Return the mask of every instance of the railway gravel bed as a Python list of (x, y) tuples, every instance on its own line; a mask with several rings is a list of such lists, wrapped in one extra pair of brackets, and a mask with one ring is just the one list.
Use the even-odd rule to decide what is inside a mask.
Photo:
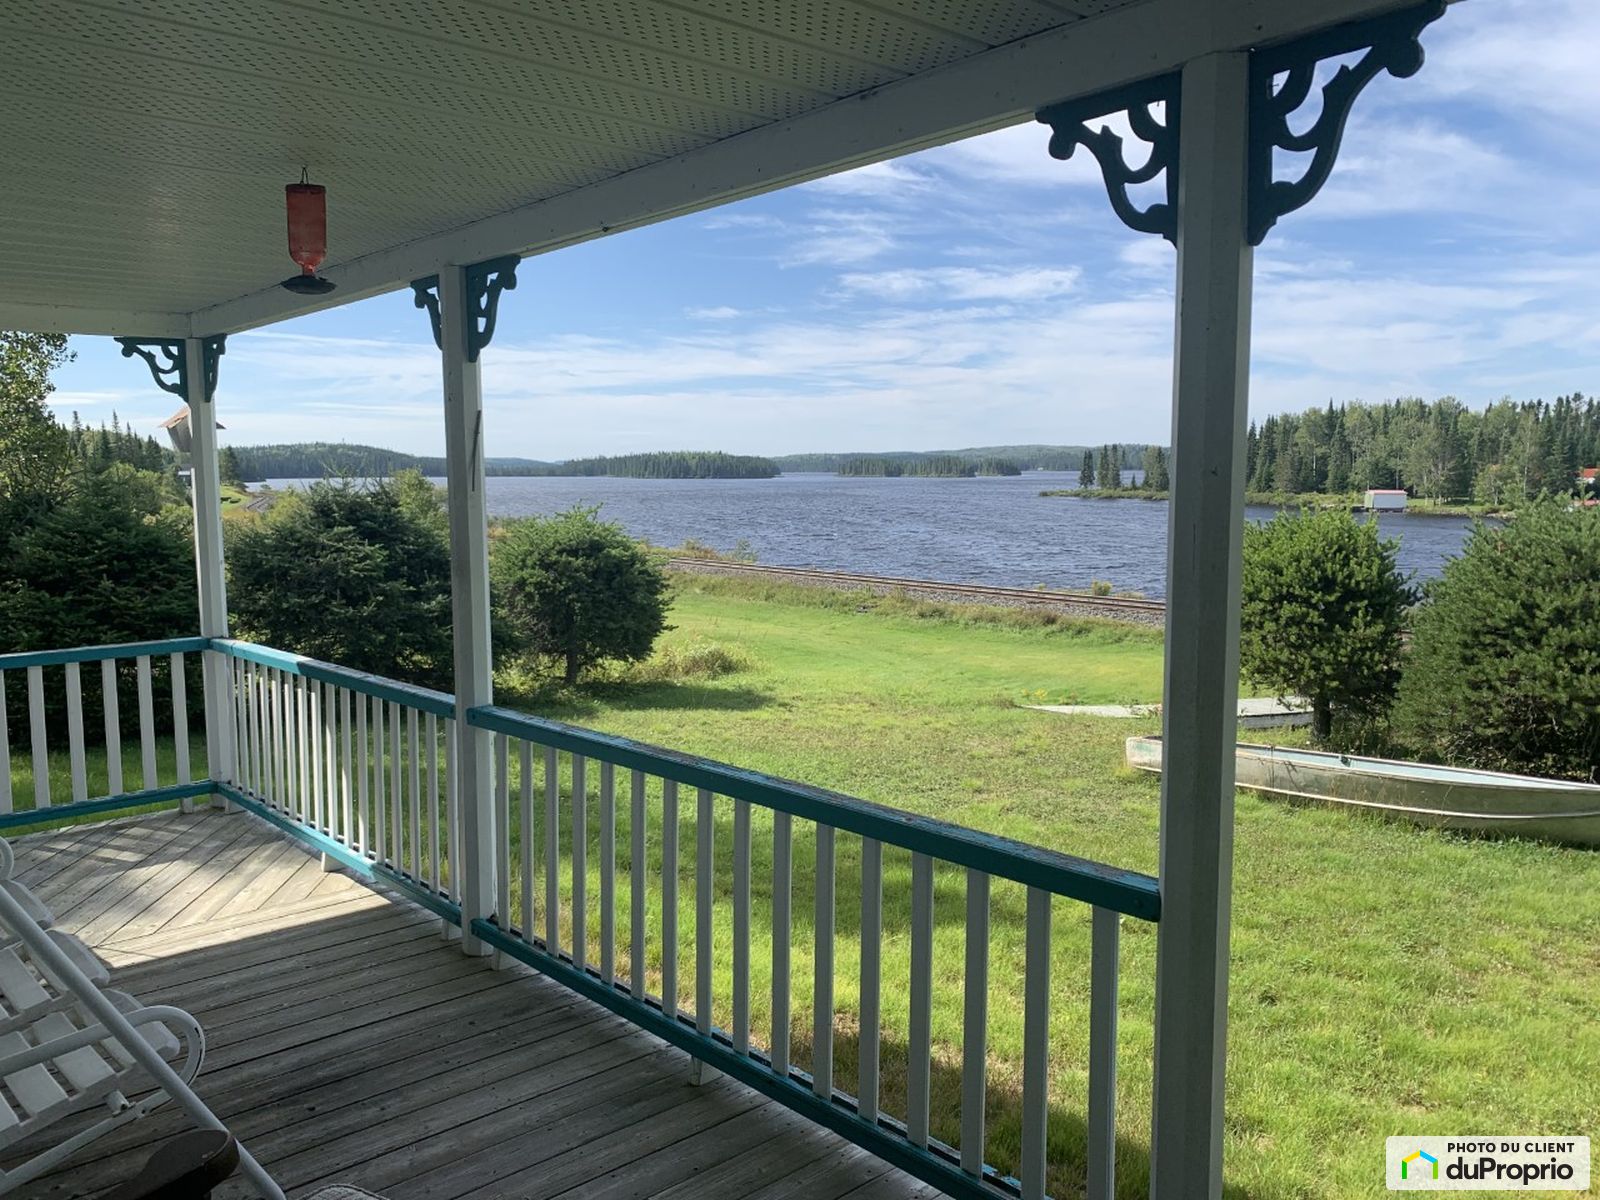
[(1160, 601), (1119, 597), (1086, 596), (1076, 593), (967, 584), (810, 569), (749, 564), (688, 557), (673, 557), (666, 561), (667, 568), (681, 572), (768, 579), (789, 584), (847, 590), (866, 590), (879, 594), (903, 593), (927, 600), (1009, 607), (1045, 609), (1067, 615), (1124, 621), (1158, 628), (1164, 626), (1165, 604)]

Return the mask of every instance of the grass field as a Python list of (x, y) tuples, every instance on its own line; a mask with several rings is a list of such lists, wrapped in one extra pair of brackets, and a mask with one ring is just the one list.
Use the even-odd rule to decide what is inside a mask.
[[(1230, 1195), (1269, 1198), (1382, 1195), (1382, 1138), (1397, 1133), (1593, 1133), (1600, 1106), (1600, 855), (1531, 844), (1476, 841), (1242, 794), (1238, 800), (1226, 1161)], [(1161, 653), (1158, 636), (1133, 627), (1074, 623), (695, 576), (680, 578), (666, 649), (683, 658), (714, 645), (749, 667), (718, 678), (629, 688), (597, 686), (578, 698), (528, 697), (545, 714), (778, 774), (1153, 874), (1157, 863), (1158, 785), (1121, 766), (1121, 739), (1156, 723), (1065, 717), (1017, 707), (1041, 699), (1110, 702), (1159, 698)], [(1076, 906), (1058, 902), (1053, 984), (1052, 1189), (1060, 1197), (1081, 1189), (1082, 1101), (1086, 1084), (1087, 922)], [(1125, 922), (1118, 1150), (1123, 1195), (1146, 1190), (1155, 936), (1148, 925)], [(1021, 898), (996, 888), (991, 999), (991, 1160), (1015, 1153), (1015, 1068), (1021, 1034), (1020, 979), (1004, 971), (1021, 963)], [(957, 1141), (963, 884), (958, 875), (938, 882), (935, 1109), (945, 1116), (936, 1133)], [(894, 981), (907, 970), (904, 938), (884, 939), (886, 1108), (902, 1085), (893, 1056), (906, 1017)], [(852, 962), (857, 859), (840, 839), (837, 962)], [(806, 848), (796, 842), (797, 943), (808, 906)], [(838, 1084), (854, 1085), (853, 1040), (842, 1014)], [(811, 1020), (796, 998), (795, 1039), (803, 1044)], [(797, 944), (797, 994), (811, 969)], [(905, 889), (890, 862), (885, 896)], [(841, 1013), (855, 1000), (840, 989)]]
[[(1530, 844), (1482, 842), (1241, 794), (1237, 814), (1226, 1167), (1229, 1195), (1267, 1200), (1383, 1195), (1383, 1138), (1390, 1134), (1594, 1134), (1600, 1104), (1600, 855)], [(1137, 627), (700, 576), (679, 576), (669, 632), (654, 663), (570, 692), (542, 690), (508, 672), (500, 681), (500, 702), (1154, 874), (1158, 848), (1157, 781), (1122, 767), (1122, 739), (1156, 727), (1155, 721), (1064, 717), (1019, 707), (1035, 702), (1147, 702), (1160, 698), (1160, 635)], [(1052, 965), (1051, 1192), (1059, 1198), (1080, 1193), (1087, 1059), (1088, 917), (1081, 905), (1057, 901)], [(992, 905), (988, 1158), (1006, 1168), (1016, 1165), (1021, 1032), (1022, 889), (996, 883)], [(1118, 1115), (1120, 1195), (1146, 1193), (1155, 939), (1152, 926), (1124, 922)], [(958, 1142), (965, 881), (957, 871), (935, 881), (934, 1134)], [(909, 856), (885, 853), (883, 1107), (904, 1113)], [(837, 866), (835, 1084), (854, 1091), (860, 840), (840, 835)], [(797, 1065), (809, 1065), (813, 837), (796, 823), (792, 1041)], [(771, 821), (755, 818), (752, 1018), (760, 1042), (769, 1027)], [(679, 1000), (694, 1005), (694, 795), (681, 797)], [(717, 801), (716, 1020), (729, 1022), (730, 806)], [(631, 945), (625, 890), (618, 888), (619, 945)], [(619, 869), (626, 871), (627, 804), (619, 806)], [(590, 817), (590, 893), (594, 904), (597, 829)], [(659, 944), (650, 943), (650, 979), (660, 986)], [(660, 869), (659, 828), (651, 828), (651, 873)], [(15, 793), (31, 794), (20, 755)], [(170, 746), (162, 746), (160, 780), (170, 780)], [(651, 938), (659, 920), (659, 895), (649, 902)], [(65, 795), (65, 761), (51, 766)]]

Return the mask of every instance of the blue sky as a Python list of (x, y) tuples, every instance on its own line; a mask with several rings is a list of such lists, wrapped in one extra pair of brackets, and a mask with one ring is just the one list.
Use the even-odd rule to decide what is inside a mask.
[[(1065, 164), (1046, 155), (1047, 129), (1032, 124), (524, 262), (484, 362), (488, 453), (546, 458), (667, 448), (711, 448), (750, 453), (1169, 439), (1173, 250), (1161, 239), (1129, 232), (1114, 218), (1086, 153)], [(1408, 82), (1380, 77), (1359, 100), (1335, 175), (1313, 205), (1283, 220), (1257, 255), (1251, 410), (1255, 417), (1329, 401), (1452, 394), (1471, 404), (1600, 389), (1600, 107), (1600, 7), (1591, 0), (1466, 0), (1423, 36), (1429, 62)], [(407, 291), (230, 339), (217, 399), (229, 443), (344, 439), (441, 454), (438, 356)], [(96, 424), (113, 410), (148, 432), (173, 406), (107, 339), (75, 339), (78, 361), (60, 373), (56, 408)]]

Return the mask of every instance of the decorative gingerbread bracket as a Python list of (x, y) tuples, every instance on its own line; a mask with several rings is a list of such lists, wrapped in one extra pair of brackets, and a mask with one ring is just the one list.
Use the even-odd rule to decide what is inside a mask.
[[(1251, 245), (1259, 245), (1279, 218), (1306, 205), (1324, 185), (1333, 168), (1351, 107), (1366, 85), (1384, 70), (1401, 79), (1418, 72), (1424, 57), (1419, 38), (1422, 30), (1443, 14), (1447, 0), (1428, 0), (1415, 6), (1252, 52), (1250, 64), (1249, 149), (1247, 191), (1247, 233)], [(1176, 241), (1179, 145), (1181, 137), (1181, 74), (1177, 72), (1039, 110), (1037, 119), (1051, 127), (1050, 155), (1067, 160), (1080, 144), (1089, 148), (1100, 165), (1113, 209), (1128, 227)], [(1303, 132), (1295, 133), (1289, 121), (1310, 97), (1319, 64), (1331, 58), (1363, 52), (1357, 63), (1341, 65), (1321, 88), (1321, 113)], [(1152, 147), (1144, 164), (1130, 166), (1123, 155), (1123, 140), (1104, 125), (1092, 130), (1091, 121), (1124, 111), (1134, 134)], [(1297, 180), (1274, 180), (1274, 155), (1277, 150), (1311, 155), (1311, 162)], [(1140, 210), (1128, 196), (1129, 187), (1150, 182), (1164, 171), (1167, 199)], [(1166, 106), (1160, 121), (1153, 110), (1158, 102)]]
[[(1174, 243), (1177, 235), (1178, 163), (1181, 77), (1177, 72), (1040, 110), (1036, 118), (1052, 128), (1048, 152), (1057, 159), (1070, 159), (1079, 145), (1087, 147), (1100, 166), (1113, 209), (1123, 222), (1138, 232), (1157, 233)], [(1149, 155), (1141, 165), (1130, 165), (1124, 156), (1124, 140), (1104, 124), (1093, 130), (1090, 123), (1116, 112), (1125, 112), (1134, 135), (1150, 146)], [(1150, 182), (1165, 173), (1166, 200), (1140, 209), (1129, 196), (1129, 187)], [(1155, 116), (1156, 105), (1165, 105), (1162, 118)]]
[[(178, 339), (145, 339), (130, 337), (120, 337), (115, 340), (121, 345), (123, 357), (138, 356), (144, 360), (158, 388), (180, 397), (186, 404), (190, 400), (185, 341)], [(225, 335), (217, 335), (203, 339), (202, 352), (204, 367), (204, 402), (212, 402), (217, 384), (220, 358), (225, 351)]]
[[(477, 361), (481, 350), (489, 344), (494, 334), (501, 294), (516, 287), (516, 269), (521, 259), (514, 255), (487, 260), (465, 268), (467, 299), (469, 305), (466, 356), (468, 361)], [(427, 310), (436, 347), (442, 349), (442, 327), (438, 275), (432, 275), (412, 282), (415, 308)]]
[[(1433, 0), (1410, 8), (1342, 26), (1286, 44), (1253, 52), (1250, 67), (1250, 115), (1248, 237), (1251, 245), (1259, 245), (1279, 218), (1306, 205), (1322, 188), (1334, 167), (1351, 107), (1366, 85), (1385, 69), (1395, 78), (1409, 78), (1423, 66), (1424, 52), (1419, 40), (1422, 30), (1443, 14), (1447, 0)], [(1289, 120), (1309, 99), (1321, 61), (1365, 50), (1358, 62), (1340, 66), (1321, 89), (1321, 112), (1302, 133), (1294, 133)], [(1276, 150), (1313, 155), (1304, 173), (1296, 180), (1274, 180), (1274, 154)]]

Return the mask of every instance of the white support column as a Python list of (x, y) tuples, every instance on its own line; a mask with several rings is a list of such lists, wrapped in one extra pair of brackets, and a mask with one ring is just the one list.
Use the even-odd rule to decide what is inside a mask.
[(1246, 157), (1249, 120), (1247, 55), (1230, 53), (1197, 58), (1183, 68), (1179, 168), (1178, 261), (1163, 726), (1165, 768), (1161, 780), (1160, 870), (1162, 901), (1158, 946), (1151, 1196), (1156, 1200), (1220, 1196), (1233, 826), (1241, 554), (1253, 254), (1246, 237)]
[[(214, 397), (208, 397), (204, 339), (190, 337), (184, 341), (184, 367), (191, 438), (191, 487), (194, 510), (199, 632), (204, 637), (227, 637), (229, 633), (224, 564), (220, 490)], [(229, 661), (219, 653), (208, 651), (202, 654), (208, 775), (213, 780), (233, 782), (234, 760)], [(182, 801), (183, 811), (192, 811), (192, 801)]]
[(489, 734), (468, 725), (464, 715), (471, 708), (493, 703), (488, 566), (487, 517), (484, 490), (481, 375), (479, 363), (468, 356), (468, 339), (474, 317), (465, 267), (445, 266), (439, 272), (440, 337), (443, 361), (453, 626), (456, 756), (460, 805), (460, 847), (451, 847), (461, 879), (464, 954), (485, 956), (490, 949), (470, 933), (471, 921), (492, 915), (496, 891), (494, 777)]

